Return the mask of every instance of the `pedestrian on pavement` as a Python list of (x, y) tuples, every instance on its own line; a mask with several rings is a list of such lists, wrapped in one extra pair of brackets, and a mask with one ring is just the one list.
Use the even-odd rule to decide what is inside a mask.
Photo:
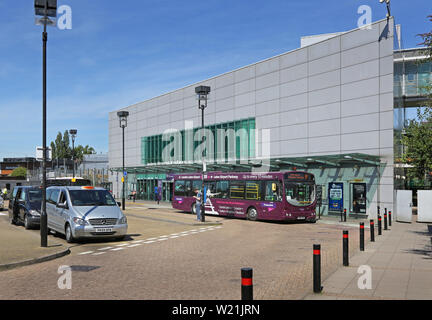
[(154, 192), (155, 201), (158, 201), (158, 187), (156, 186), (155, 185)]
[(197, 189), (194, 190), (194, 191), (196, 194), (197, 195), (193, 197), (196, 199), (196, 208), (197, 220), (200, 221), (201, 221), (200, 207), (201, 205), (201, 192)]
[(136, 198), (136, 193), (135, 189), (132, 193), (133, 202), (135, 202)]

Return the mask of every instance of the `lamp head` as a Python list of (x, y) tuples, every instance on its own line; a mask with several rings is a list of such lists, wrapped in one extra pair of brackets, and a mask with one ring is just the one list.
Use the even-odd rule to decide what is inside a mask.
[(123, 128), (127, 127), (127, 117), (129, 116), (129, 112), (127, 111), (118, 111), (117, 114), (119, 118), (120, 123), (120, 127)]

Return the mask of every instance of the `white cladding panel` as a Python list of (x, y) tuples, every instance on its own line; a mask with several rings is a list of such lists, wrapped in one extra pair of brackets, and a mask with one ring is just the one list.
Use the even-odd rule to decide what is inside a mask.
[[(128, 126), (125, 130), (125, 166), (141, 166), (141, 138), (162, 133), (169, 128), (184, 129), (186, 121), (192, 121), (194, 126), (201, 126), (201, 112), (198, 107), (194, 88), (199, 85), (211, 85), (210, 99), (205, 114), (205, 125), (251, 118), (255, 118), (257, 129), (272, 128), (270, 139), (272, 156), (299, 156), (335, 154), (347, 152), (372, 152), (389, 159), (393, 159), (393, 33), (391, 25), (387, 37), (381, 36), (386, 24), (385, 20), (373, 24), (371, 30), (355, 30), (337, 35), (331, 38), (189, 86), (147, 101), (122, 109), (130, 112)], [(115, 111), (109, 114), (109, 157), (110, 167), (121, 167), (121, 130), (118, 124), (118, 119)]]

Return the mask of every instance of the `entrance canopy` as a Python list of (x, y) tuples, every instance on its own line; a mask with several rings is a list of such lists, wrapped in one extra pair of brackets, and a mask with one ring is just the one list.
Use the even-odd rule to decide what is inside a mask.
[[(271, 171), (290, 170), (300, 170), (322, 168), (353, 167), (353, 166), (362, 167), (380, 166), (380, 157), (361, 153), (351, 153), (347, 154), (342, 154), (318, 156), (296, 157), (283, 157), (270, 159), (269, 163), (260, 159), (255, 159), (242, 162), (238, 161), (235, 163), (206, 163), (206, 171), (224, 171), (249, 172), (254, 168), (256, 169), (261, 167), (265, 170)], [(145, 174), (182, 173), (201, 172), (203, 167), (202, 162), (186, 163), (188, 162), (174, 162), (172, 163), (157, 163), (134, 167), (126, 167), (125, 169), (128, 173)], [(122, 168), (109, 168), (114, 171), (122, 172)]]

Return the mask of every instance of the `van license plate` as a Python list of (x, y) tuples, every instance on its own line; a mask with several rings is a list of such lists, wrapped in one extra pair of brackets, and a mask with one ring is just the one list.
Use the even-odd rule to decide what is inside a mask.
[(95, 230), (98, 234), (99, 232), (101, 233), (112, 232), (112, 228), (96, 228)]

